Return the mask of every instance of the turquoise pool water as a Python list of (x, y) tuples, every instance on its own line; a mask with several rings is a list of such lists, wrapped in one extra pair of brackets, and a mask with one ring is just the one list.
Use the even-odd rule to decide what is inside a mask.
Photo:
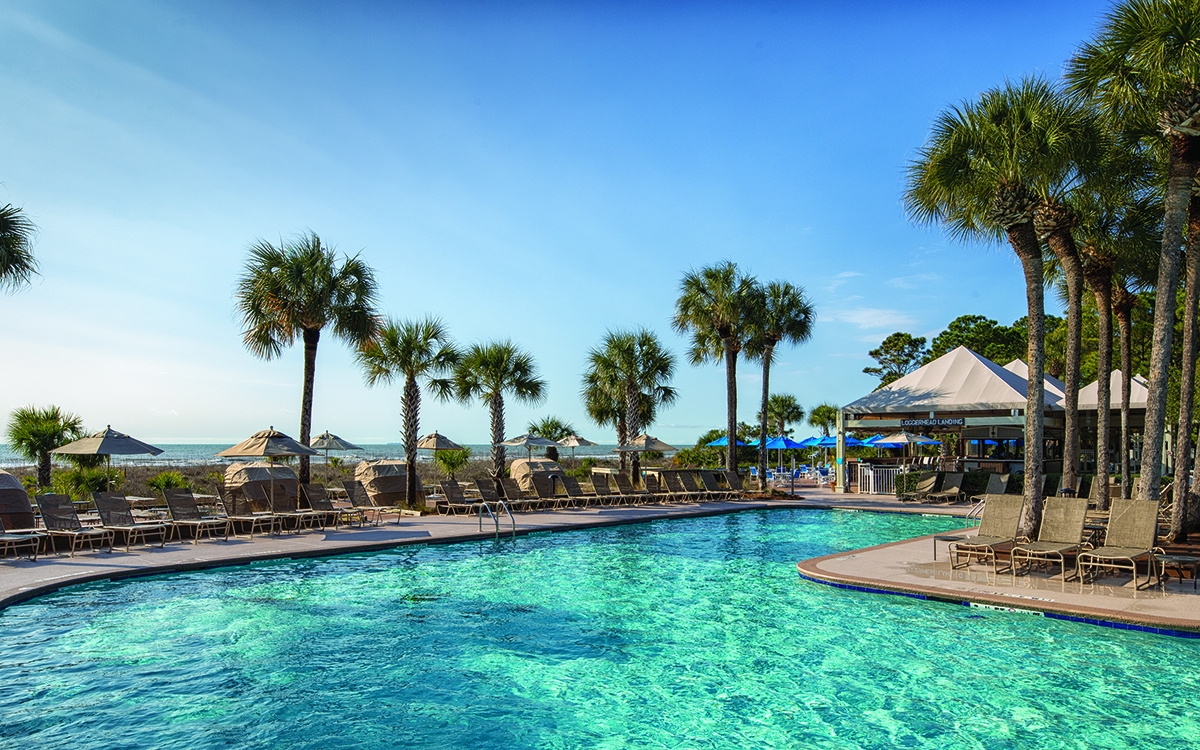
[(797, 578), (798, 559), (946, 529), (958, 523), (950, 519), (801, 510), (760, 512), (526, 537), (515, 542), (435, 546), (76, 587), (0, 612), (0, 747), (25, 748), (586, 748), (1187, 748), (1200, 746), (1200, 642), (902, 598), (841, 591)]

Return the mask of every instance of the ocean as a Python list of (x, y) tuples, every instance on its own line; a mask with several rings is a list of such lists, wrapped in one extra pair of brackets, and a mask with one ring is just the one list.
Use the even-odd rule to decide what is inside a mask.
[[(156, 445), (164, 452), (157, 456), (113, 456), (113, 465), (126, 465), (185, 466), (224, 463), (232, 460), (218, 457), (216, 453), (234, 444), (203, 444), (162, 444)], [(351, 461), (385, 459), (404, 459), (403, 445), (399, 443), (362, 445), (362, 450), (343, 453), (331, 452), (329, 457), (343, 457)], [(614, 444), (575, 448), (576, 459), (588, 457), (600, 459), (616, 459)], [(16, 454), (5, 444), (0, 444), (0, 469), (8, 469), (32, 465), (30, 461)], [(485, 458), (490, 456), (491, 446), (487, 444), (469, 444), (473, 458)], [(526, 456), (526, 450), (508, 447), (508, 459)], [(433, 461), (432, 452), (421, 450), (419, 454), (419, 461)], [(565, 459), (571, 457), (571, 448), (560, 448), (560, 457)], [(535, 456), (543, 455), (540, 449), (533, 452)], [(314, 460), (324, 461), (324, 454)]]

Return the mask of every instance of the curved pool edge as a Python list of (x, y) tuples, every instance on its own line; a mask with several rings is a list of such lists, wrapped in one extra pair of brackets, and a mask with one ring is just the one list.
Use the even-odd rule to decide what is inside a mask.
[[(409, 546), (491, 541), (497, 537), (494, 531), (461, 531), (461, 525), (476, 523), (475, 517), (422, 516), (420, 521), (408, 521), (403, 525), (289, 535), (275, 535), (248, 540), (230, 538), (252, 548), (236, 551), (219, 546), (228, 542), (203, 540), (199, 545), (176, 541), (163, 549), (147, 546), (137, 547), (131, 552), (83, 552), (74, 557), (47, 555), (35, 562), (13, 560), (0, 567), (0, 610), (68, 587), (111, 580), (122, 580), (294, 559), (315, 558), (384, 551)], [(794, 500), (743, 500), (675, 506), (632, 506), (574, 511), (547, 511), (518, 515), (515, 537), (533, 534), (637, 524), (677, 518), (696, 518), (775, 509), (812, 509)], [(377, 540), (363, 539), (364, 534), (387, 532), (412, 535), (414, 528), (423, 529), (424, 536), (392, 536)], [(500, 540), (513, 538), (513, 531), (502, 526)], [(173, 558), (157, 562), (151, 557), (170, 554)]]
[[(932, 534), (909, 539), (811, 558), (795, 563), (800, 579), (842, 590), (882, 595), (897, 596), (961, 606), (974, 606), (1039, 615), (1050, 618), (1122, 630), (1146, 632), (1188, 639), (1200, 639), (1200, 617), (1188, 619), (1147, 614), (1125, 615), (1115, 611), (1044, 599), (1033, 600), (1025, 598), (1015, 600), (1012, 596), (960, 590), (828, 571), (819, 567), (822, 563), (892, 550), (905, 545), (930, 543), (936, 535)], [(1192, 597), (1195, 605), (1200, 605), (1200, 598)]]

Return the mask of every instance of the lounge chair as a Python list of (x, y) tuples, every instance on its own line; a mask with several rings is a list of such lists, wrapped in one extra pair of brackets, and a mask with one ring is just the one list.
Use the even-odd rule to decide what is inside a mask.
[(36, 561), (38, 552), (44, 541), (49, 537), (45, 534), (40, 532), (16, 533), (7, 533), (2, 517), (0, 517), (0, 559), (6, 558), (10, 550), (15, 558), (19, 558), (23, 549), (31, 561)]
[(1020, 542), (1011, 549), (1011, 565), (1014, 575), (1028, 572), (1035, 560), (1059, 564), (1062, 580), (1066, 580), (1064, 554), (1070, 552), (1080, 553), (1084, 548), (1083, 535), (1087, 509), (1087, 499), (1072, 497), (1048, 497), (1044, 501), (1037, 542)]
[(574, 477), (568, 475), (562, 478), (564, 488), (576, 507), (581, 507), (585, 508), (589, 506), (591, 501), (598, 497), (593, 493), (585, 493), (582, 488), (578, 480)]
[(292, 497), (284, 490), (282, 485), (276, 484), (273, 492), (257, 484), (246, 484), (241, 488), (244, 496), (256, 511), (267, 512), (275, 517), (281, 530), (298, 533), (306, 527), (310, 529), (317, 523), (316, 514), (299, 510), (297, 499)]
[(956, 503), (965, 500), (966, 496), (962, 489), (964, 474), (957, 472), (944, 474), (941, 490), (927, 493), (922, 502), (932, 503), (937, 502)]
[(480, 495), (482, 503), (498, 508), (503, 501), (510, 512), (514, 510), (509, 503), (502, 499), (496, 487), (494, 479), (483, 479), (485, 480), (475, 482), (476, 489)]
[(165, 547), (165, 542), (174, 535), (174, 528), (170, 523), (152, 522), (140, 522), (135, 519), (128, 501), (123, 493), (103, 492), (93, 492), (92, 496), (103, 527), (123, 536), (125, 543), (126, 553), (130, 551), (131, 545), (140, 539), (143, 544), (150, 544), (150, 536), (160, 543), (160, 548)]
[(9, 533), (34, 532), (36, 527), (35, 513), (29, 495), (22, 489), (0, 490), (0, 519)]
[(475, 504), (467, 499), (463, 490), (456, 480), (446, 480), (439, 483), (441, 489), (445, 499), (438, 502), (435, 509), (439, 515), (457, 515), (461, 512), (468, 515), (474, 508)]
[[(356, 480), (343, 480), (343, 486), (353, 507), (359, 509), (367, 520), (378, 526), (382, 523), (385, 512), (398, 512), (400, 508), (392, 506), (377, 506), (361, 482)], [(396, 522), (399, 523), (399, 516)]]
[(547, 508), (556, 509), (561, 507), (567, 498), (556, 493), (554, 485), (554, 478), (552, 475), (540, 474), (532, 474), (531, 479), (535, 493), (542, 508)]
[(173, 524), (182, 539), (182, 529), (188, 528), (192, 530), (193, 544), (197, 544), (201, 537), (206, 534), (211, 539), (219, 532), (227, 542), (233, 524), (228, 517), (203, 516), (190, 489), (170, 488), (164, 490), (164, 495)]
[(937, 481), (937, 472), (924, 472), (919, 476), (917, 485), (911, 493), (902, 493), (898, 494), (898, 499), (905, 502), (912, 501), (922, 501), (929, 493), (933, 491)]
[(700, 487), (693, 472), (689, 471), (680, 471), (677, 476), (684, 489), (698, 501), (713, 500), (704, 489)]
[(644, 477), (644, 482), (647, 492), (656, 497), (658, 502), (665, 503), (669, 502), (671, 498), (669, 491), (659, 482), (659, 477), (654, 474), (646, 474)]
[(740, 493), (731, 489), (724, 489), (720, 487), (713, 472), (709, 471), (700, 471), (696, 473), (700, 480), (702, 486), (707, 495), (715, 499), (731, 499), (740, 495)]
[(641, 503), (657, 501), (657, 497), (650, 495), (647, 491), (635, 489), (632, 485), (629, 476), (619, 473), (612, 476), (618, 492), (625, 504), (630, 505), (635, 505)]
[(591, 477), (598, 504), (611, 506), (619, 502), (619, 496), (615, 495), (612, 491), (608, 481), (608, 474), (593, 472)]
[(43, 522), (52, 544), (55, 538), (64, 538), (69, 540), (71, 545), (71, 557), (86, 544), (89, 549), (95, 549), (95, 545), (99, 544), (102, 550), (106, 545), (111, 554), (115, 535), (112, 530), (95, 527), (84, 526), (80, 520), (69, 497), (56, 494), (39, 495), (36, 500)]
[(999, 474), (993, 473), (989, 475), (988, 483), (984, 493), (972, 496), (970, 499), (976, 502), (983, 502), (987, 495), (995, 495), (1006, 494), (1007, 487), (1010, 474)]
[(1018, 542), (1017, 533), (1025, 500), (1024, 495), (990, 495), (986, 498), (983, 514), (977, 535), (950, 543), (949, 548), (952, 568), (966, 567), (975, 559), (979, 559), (992, 566), (993, 572), (997, 572), (997, 549), (1006, 545), (1013, 545)]
[(269, 509), (269, 504), (249, 500), (244, 494), (240, 497), (234, 491), (227, 491), (222, 487), (218, 487), (218, 494), (225, 509), (225, 517), (231, 522), (235, 536), (240, 526), (252, 540), (256, 530), (274, 534), (280, 525), (280, 521)]
[(544, 502), (534, 496), (527, 495), (515, 480), (510, 477), (501, 477), (500, 482), (506, 503), (511, 511), (532, 510), (542, 509)]
[(663, 482), (669, 494), (670, 499), (677, 502), (692, 502), (699, 499), (701, 493), (689, 491), (682, 482), (679, 472), (670, 471), (663, 474)]
[(316, 518), (322, 529), (332, 526), (335, 530), (341, 524), (352, 526), (356, 523), (362, 527), (364, 520), (364, 514), (357, 508), (339, 508), (334, 505), (323, 484), (300, 484), (300, 491), (312, 512), (316, 514)]
[(729, 490), (740, 496), (744, 489), (741, 478), (737, 471), (727, 469), (723, 473), (729, 488)]
[(1093, 581), (1105, 573), (1111, 573), (1118, 570), (1128, 570), (1133, 574), (1135, 589), (1139, 588), (1137, 570), (1137, 562), (1145, 557), (1147, 564), (1146, 586), (1150, 584), (1150, 578), (1154, 571), (1154, 554), (1162, 554), (1162, 549), (1155, 546), (1158, 526), (1158, 500), (1113, 499), (1104, 545), (1096, 549), (1081, 552), (1077, 558), (1077, 577), (1086, 582)]

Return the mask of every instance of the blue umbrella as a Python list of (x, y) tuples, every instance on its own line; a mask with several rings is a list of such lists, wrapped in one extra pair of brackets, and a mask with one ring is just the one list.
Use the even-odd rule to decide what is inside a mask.
[[(706, 444), (707, 447), (726, 447), (728, 444), (727, 436), (723, 436)], [(736, 442), (736, 446), (743, 447), (747, 445), (747, 444), (739, 439)]]
[(876, 440), (882, 439), (883, 435), (878, 433), (862, 441), (863, 445), (873, 446)]
[(792, 449), (797, 449), (807, 447), (803, 442), (794, 441), (785, 436), (778, 436), (768, 440), (766, 447), (773, 450)]
[(811, 443), (811, 447), (826, 448), (834, 448), (837, 444), (836, 438), (829, 436), (824, 436)]

